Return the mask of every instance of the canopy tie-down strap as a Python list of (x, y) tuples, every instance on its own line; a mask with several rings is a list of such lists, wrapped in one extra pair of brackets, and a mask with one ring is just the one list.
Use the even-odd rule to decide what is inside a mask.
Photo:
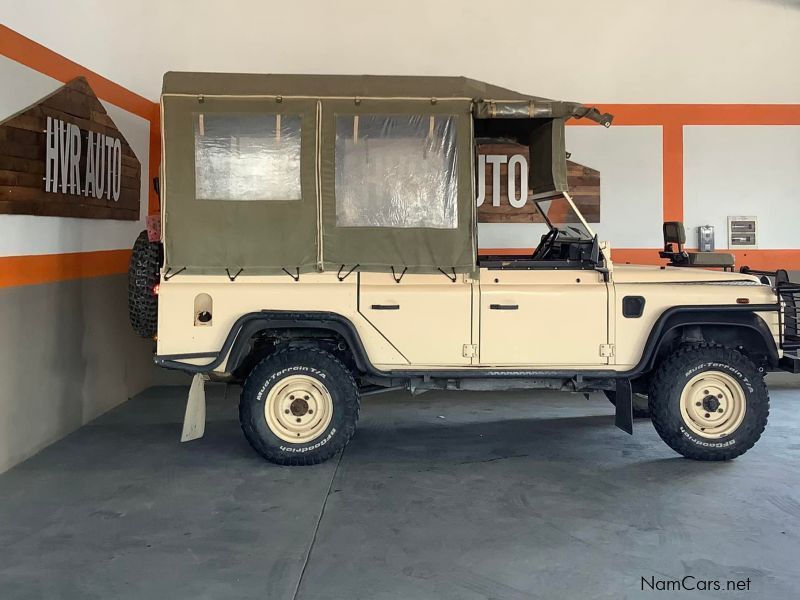
[(450, 280), (450, 281), (454, 283), (457, 281), (457, 277), (456, 272), (454, 267), (451, 267), (452, 273), (452, 275), (441, 268), (437, 267), (438, 270)]
[(393, 278), (395, 282), (399, 284), (407, 271), (408, 267), (404, 267), (402, 271), (398, 274), (396, 274), (394, 266), (392, 266), (391, 269)]
[(300, 274), (299, 267), (295, 267), (296, 274), (289, 271), (285, 268), (282, 268), (282, 271), (286, 273), (288, 275), (297, 283), (300, 279)]
[(235, 281), (238, 276), (242, 273), (244, 269), (243, 268), (239, 268), (239, 269), (236, 273), (232, 275), (228, 267), (225, 270), (228, 277), (231, 282)]
[(175, 276), (186, 270), (186, 266), (179, 269), (173, 273), (171, 267), (168, 267), (163, 276), (164, 281), (168, 281)]
[(361, 264), (357, 264), (348, 271), (342, 276), (342, 271), (344, 270), (346, 265), (342, 264), (337, 274), (337, 278), (340, 282), (343, 281), (358, 268)]

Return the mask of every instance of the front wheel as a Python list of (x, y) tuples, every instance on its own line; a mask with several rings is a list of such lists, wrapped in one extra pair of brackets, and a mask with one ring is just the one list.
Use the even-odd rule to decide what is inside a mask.
[(769, 412), (769, 396), (763, 378), (755, 364), (739, 352), (729, 348), (703, 345), (681, 349), (664, 361), (657, 370), (652, 380), (649, 396), (649, 403), (653, 424), (660, 437), (673, 449), (688, 458), (699, 460), (728, 460), (743, 454), (757, 442), (765, 428)]
[(239, 410), (241, 427), (251, 446), (268, 461), (283, 465), (309, 465), (323, 462), (344, 448), (353, 436), (359, 413), (359, 395), (355, 380), (347, 367), (332, 354), (313, 348), (281, 350), (261, 361), (251, 372), (245, 381), (242, 391)]

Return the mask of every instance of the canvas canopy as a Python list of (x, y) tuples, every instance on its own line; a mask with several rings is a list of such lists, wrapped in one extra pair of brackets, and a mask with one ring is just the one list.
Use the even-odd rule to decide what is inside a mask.
[(350, 269), (404, 272), (471, 272), (476, 265), (474, 146), (476, 124), (490, 121), (531, 144), (531, 185), (535, 193), (566, 191), (565, 119), (583, 116), (607, 125), (611, 117), (579, 105), (525, 95), (464, 77), (415, 77), (166, 73), (162, 95), (164, 156), (162, 190), (164, 209), (165, 264), (168, 268), (193, 273), (265, 274)]

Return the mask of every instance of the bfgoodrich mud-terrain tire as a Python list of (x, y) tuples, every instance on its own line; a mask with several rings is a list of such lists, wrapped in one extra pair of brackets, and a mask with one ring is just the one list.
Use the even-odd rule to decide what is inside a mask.
[[(649, 405), (647, 396), (639, 393), (634, 393), (632, 398), (633, 404), (633, 416), (638, 419), (649, 418), (650, 414)], [(612, 405), (616, 406), (616, 392), (611, 390), (604, 390), (604, 393)]]
[(749, 450), (760, 437), (766, 425), (769, 412), (769, 396), (762, 375), (752, 362), (736, 350), (717, 346), (701, 345), (682, 349), (666, 359), (658, 368), (651, 382), (649, 402), (653, 423), (657, 432), (669, 446), (687, 458), (698, 460), (726, 460), (734, 458)]
[(240, 423), (247, 440), (256, 451), (269, 461), (283, 465), (309, 465), (323, 462), (344, 448), (354, 434), (359, 413), (359, 392), (353, 376), (343, 363), (330, 353), (310, 348), (282, 350), (264, 359), (251, 372), (244, 383), (239, 406)]
[(142, 337), (151, 337), (156, 336), (158, 299), (154, 289), (158, 283), (162, 252), (160, 243), (149, 241), (147, 231), (142, 231), (137, 238), (134, 245), (129, 265), (128, 280), (128, 301), (130, 322), (135, 332)]

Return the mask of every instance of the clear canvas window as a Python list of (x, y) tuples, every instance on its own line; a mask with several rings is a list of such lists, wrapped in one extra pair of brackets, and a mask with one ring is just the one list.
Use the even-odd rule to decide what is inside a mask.
[(297, 115), (277, 115), (242, 113), (195, 113), (194, 118), (195, 156), (195, 178), (196, 198), (200, 200), (257, 201), (276, 201), (299, 200), (301, 196), (301, 117)]
[(452, 115), (338, 115), (336, 119), (335, 172), (336, 219), (338, 227), (376, 227), (457, 229), (457, 219), (456, 117)]

